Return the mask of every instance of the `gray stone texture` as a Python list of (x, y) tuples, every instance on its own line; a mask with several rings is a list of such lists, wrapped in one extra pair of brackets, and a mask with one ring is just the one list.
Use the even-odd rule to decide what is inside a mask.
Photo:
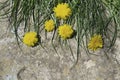
[[(105, 55), (104, 49), (100, 50), (95, 53), (96, 55), (91, 54), (89, 55), (86, 54), (84, 50), (81, 50), (81, 55), (77, 64), (71, 69), (71, 68), (74, 64), (76, 59), (76, 43), (74, 40), (70, 40), (70, 42), (72, 49), (74, 53), (75, 61), (71, 54), (70, 50), (64, 46), (63, 45), (63, 50), (60, 45), (56, 41), (55, 48), (57, 49), (58, 53), (58, 55), (55, 51), (51, 44), (50, 39), (49, 41), (50, 35), (52, 33), (48, 33), (49, 38), (47, 39), (42, 39), (42, 47), (39, 45), (35, 47), (28, 47), (22, 43), (20, 43), (20, 49), (15, 38), (15, 36), (12, 30), (9, 30), (8, 25), (9, 25), (7, 20), (1, 20), (0, 25), (0, 80), (120, 80), (120, 67), (119, 62), (120, 64), (120, 39), (117, 39), (116, 43), (111, 52), (108, 52), (109, 58)], [(22, 28), (19, 29), (19, 33), (22, 37), (23, 35)]]

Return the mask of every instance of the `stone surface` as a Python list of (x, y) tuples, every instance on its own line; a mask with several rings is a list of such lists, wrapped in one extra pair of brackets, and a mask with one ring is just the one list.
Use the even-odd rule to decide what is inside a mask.
[[(64, 47), (63, 46), (63, 50), (56, 41), (56, 43), (55, 47), (58, 51), (58, 55), (55, 51), (54, 49), (50, 44), (52, 43), (49, 41), (49, 37), (46, 41), (43, 37), (42, 44), (43, 42), (43, 47), (42, 47), (39, 45), (33, 48), (27, 46), (21, 43), (20, 44), (20, 49), (19, 46), (18, 46), (13, 32), (8, 30), (7, 28), (8, 24), (7, 20), (0, 22), (0, 80), (120, 80), (120, 64), (119, 66), (120, 60), (120, 39), (117, 39), (116, 44), (112, 51), (108, 53), (110, 58), (107, 58), (107, 56), (105, 56), (104, 50), (101, 50), (96, 53), (98, 55), (92, 55), (94, 54), (87, 55), (82, 49), (81, 54), (81, 55), (77, 64), (71, 69), (72, 66), (74, 65), (75, 61), (69, 49)], [(76, 50), (75, 41), (70, 42), (73, 52), (75, 58), (76, 60)], [(22, 30), (21, 28), (19, 31), (19, 34), (23, 35)], [(47, 34), (50, 35), (51, 33)]]

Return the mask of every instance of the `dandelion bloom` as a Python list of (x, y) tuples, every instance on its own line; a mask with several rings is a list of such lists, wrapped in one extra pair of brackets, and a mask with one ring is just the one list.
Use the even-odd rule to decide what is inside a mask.
[(65, 24), (60, 26), (59, 25), (58, 32), (59, 36), (64, 39), (70, 38), (73, 34), (74, 31), (73, 30), (71, 26), (67, 24)]
[(103, 43), (102, 36), (100, 35), (95, 34), (91, 39), (88, 45), (88, 48), (94, 51), (96, 51), (98, 49), (103, 47)]
[(66, 3), (60, 3), (62, 4), (58, 4), (55, 8), (54, 6), (53, 12), (54, 11), (56, 17), (63, 19), (65, 19), (70, 16), (72, 12), (71, 9), (70, 9), (68, 4)]
[(37, 33), (35, 32), (29, 32), (25, 33), (25, 34), (23, 38), (23, 43), (27, 45), (28, 46), (33, 46), (38, 42)]
[(51, 18), (49, 21), (48, 19), (45, 23), (45, 30), (49, 32), (53, 30), (54, 28), (54, 22)]

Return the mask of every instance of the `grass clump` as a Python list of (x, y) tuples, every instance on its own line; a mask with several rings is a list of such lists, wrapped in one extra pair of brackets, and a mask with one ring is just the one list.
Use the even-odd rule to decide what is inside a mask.
[[(19, 37), (18, 33), (18, 29), (23, 22), (24, 24), (24, 33), (30, 32), (32, 29), (38, 34), (36, 35), (40, 35), (41, 31), (45, 30), (47, 32), (53, 31), (53, 35), (51, 41), (52, 39), (53, 44), (54, 44), (53, 40), (57, 39), (54, 37), (58, 37), (59, 40), (58, 40), (61, 44), (61, 41), (66, 41), (73, 38), (76, 40), (77, 44), (77, 50), (76, 48), (77, 53), (77, 57), (79, 56), (80, 52), (80, 48), (83, 46), (87, 53), (88, 52), (91, 50), (95, 51), (99, 49), (97, 48), (106, 48), (109, 50), (115, 43), (116, 39), (118, 35), (118, 32), (120, 28), (120, 0), (64, 0), (66, 1), (62, 0), (6, 0), (5, 2), (1, 3), (0, 4), (0, 10), (5, 10), (5, 12), (0, 16), (6, 16), (7, 14), (10, 21), (11, 27), (14, 30), (16, 37), (17, 40), (21, 39), (22, 41), (22, 37)], [(94, 35), (98, 35), (98, 36), (100, 39), (101, 44), (97, 46), (99, 40), (93, 40), (94, 44), (91, 45), (92, 42), (90, 41)], [(66, 26), (65, 30), (60, 29), (60, 26), (64, 26), (65, 24), (70, 26), (70, 29)], [(53, 21), (47, 24), (46, 20), (47, 21), (49, 21), (47, 20), (51, 20)], [(33, 24), (32, 26), (28, 23), (32, 23)], [(55, 35), (56, 33), (57, 35), (57, 36)], [(69, 31), (66, 30), (71, 30)]]

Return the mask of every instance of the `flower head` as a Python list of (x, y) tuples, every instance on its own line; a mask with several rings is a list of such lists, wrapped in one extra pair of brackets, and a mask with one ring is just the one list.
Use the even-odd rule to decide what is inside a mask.
[(25, 34), (23, 38), (23, 43), (27, 45), (28, 46), (33, 46), (38, 42), (37, 33), (35, 32), (29, 32), (25, 33)]
[(54, 11), (56, 17), (63, 19), (65, 19), (70, 16), (72, 12), (71, 9), (70, 9), (68, 4), (66, 3), (60, 3), (62, 4), (58, 4), (55, 8), (54, 6), (53, 12)]
[(48, 19), (45, 23), (45, 30), (49, 32), (53, 30), (54, 28), (54, 22), (51, 18), (49, 21)]
[(95, 34), (91, 39), (88, 45), (88, 48), (94, 51), (98, 49), (103, 47), (103, 43), (102, 36), (100, 35)]
[(70, 38), (73, 34), (74, 31), (73, 30), (71, 26), (66, 24), (59, 26), (58, 30), (58, 34), (59, 34), (61, 38), (65, 39)]

